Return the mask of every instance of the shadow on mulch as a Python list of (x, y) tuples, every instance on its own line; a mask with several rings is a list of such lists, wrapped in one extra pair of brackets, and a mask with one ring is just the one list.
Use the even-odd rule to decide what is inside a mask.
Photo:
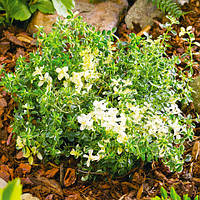
[[(192, 160), (184, 164), (184, 169), (182, 173), (171, 173), (168, 168), (164, 166), (161, 162), (154, 162), (145, 165), (142, 161), (125, 176), (113, 179), (106, 174), (98, 175), (96, 180), (91, 183), (87, 182), (82, 182), (77, 174), (84, 175), (82, 171), (76, 169), (76, 162), (72, 159), (66, 160), (65, 164), (62, 164), (58, 166), (52, 163), (38, 163), (31, 166), (22, 157), (22, 152), (15, 149), (15, 139), (13, 139), (14, 134), (10, 125), (13, 118), (13, 110), (17, 105), (8, 93), (4, 92), (4, 87), (0, 87), (0, 177), (7, 181), (11, 180), (16, 177), (20, 177), (23, 185), (23, 192), (28, 192), (42, 200), (112, 200), (123, 200), (146, 199), (150, 199), (155, 196), (160, 194), (160, 187), (163, 186), (169, 191), (170, 187), (173, 186), (179, 195), (188, 193), (190, 197), (194, 198), (199, 193), (200, 179), (200, 126), (198, 123), (195, 129), (195, 136), (193, 142), (185, 142), (185, 154), (192, 154)], [(20, 55), (28, 57), (29, 53), (36, 49), (36, 41), (26, 32), (15, 27), (5, 30), (1, 33), (0, 46), (0, 70), (4, 65), (7, 72), (14, 71), (15, 64), (17, 59)], [(200, 2), (197, 0), (192, 0), (189, 4), (183, 5), (182, 10), (190, 13), (180, 18), (180, 24), (173, 27), (179, 33), (181, 27), (185, 27), (192, 26), (195, 36), (197, 42), (200, 42)], [(177, 36), (172, 36), (169, 42), (171, 46), (167, 51), (168, 56), (175, 55), (179, 56), (182, 62), (178, 67), (179, 70), (185, 70), (185, 65), (184, 60), (181, 56), (187, 49), (188, 44)], [(121, 23), (117, 33), (121, 40), (127, 40), (127, 35), (132, 32), (136, 33), (142, 30), (136, 25), (134, 30), (127, 30), (125, 24)], [(159, 24), (167, 22), (165, 18), (159, 20), (155, 20), (155, 22), (149, 33), (155, 38), (166, 31), (160, 28)], [(193, 66), (194, 72), (194, 76), (198, 76), (200, 69), (200, 55), (194, 55), (194, 60), (197, 64)], [(184, 112), (196, 116), (192, 104)], [(200, 51), (200, 47), (193, 47), (193, 53)]]

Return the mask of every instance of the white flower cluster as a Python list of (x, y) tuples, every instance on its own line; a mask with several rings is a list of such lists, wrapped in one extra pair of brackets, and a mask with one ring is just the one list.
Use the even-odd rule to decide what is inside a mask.
[(136, 92), (134, 91), (129, 89), (127, 86), (131, 86), (132, 85), (132, 81), (130, 79), (124, 80), (120, 78), (116, 79), (111, 79), (112, 82), (110, 86), (114, 88), (113, 89), (116, 95), (117, 94), (126, 94), (132, 92)]
[[(68, 68), (67, 66), (62, 68), (56, 68), (56, 72), (58, 73), (58, 80), (66, 79), (63, 82), (64, 87), (68, 87), (70, 81), (75, 84), (75, 88), (77, 93), (80, 93), (82, 89), (86, 89), (88, 91), (87, 92), (91, 89), (93, 84), (95, 80), (99, 78), (99, 75), (96, 70), (96, 66), (98, 61), (99, 60), (95, 58), (98, 54), (98, 49), (92, 53), (90, 48), (89, 47), (85, 50), (84, 50), (80, 53), (80, 57), (81, 55), (83, 60), (82, 66), (83, 64), (83, 71), (79, 72), (72, 72), (72, 76), (70, 77), (68, 73)], [(39, 75), (40, 82), (39, 80), (38, 86), (41, 87), (46, 81), (47, 83), (47, 91), (51, 91), (50, 90), (52, 86), (52, 79), (49, 74), (50, 73), (45, 73), (44, 77), (42, 72), (44, 68), (45, 67), (38, 68), (37, 66), (34, 73), (33, 71), (33, 76)]]
[(154, 116), (147, 121), (144, 128), (146, 129), (148, 134), (151, 135), (152, 135), (157, 138), (158, 137), (160, 136), (168, 133), (169, 129), (166, 123), (165, 124), (165, 120), (161, 117), (162, 116), (156, 115)]
[(43, 75), (42, 71), (44, 68), (45, 67), (38, 68), (40, 67), (36, 67), (35, 72), (34, 71), (33, 76), (39, 75), (39, 80), (40, 80), (38, 84), (39, 88), (40, 87), (46, 82), (47, 82), (47, 91), (45, 92), (49, 92), (51, 90), (52, 86), (52, 79), (48, 72), (47, 71), (43, 77)]
[(93, 103), (94, 109), (93, 111), (86, 115), (85, 114), (81, 114), (81, 115), (77, 117), (78, 121), (81, 125), (80, 130), (84, 130), (85, 129), (90, 130), (94, 130), (93, 121), (97, 122), (101, 127), (105, 128), (106, 132), (108, 133), (113, 132), (118, 134), (117, 140), (119, 143), (123, 143), (127, 142), (128, 138), (128, 137), (125, 132), (126, 128), (127, 128), (126, 123), (127, 120), (125, 115), (124, 113), (120, 113), (119, 115), (119, 110), (116, 108), (107, 108), (107, 102), (103, 101), (105, 100), (100, 101), (96, 101), (96, 99)]
[[(117, 133), (118, 134), (117, 138), (117, 142), (125, 144), (128, 140), (128, 137), (125, 131), (127, 127), (126, 122), (127, 121), (126, 117), (124, 113), (119, 113), (119, 110), (116, 108), (107, 108), (107, 104), (108, 104), (105, 100), (99, 101), (95, 100), (93, 103), (94, 109), (93, 111), (86, 115), (87, 114), (82, 114), (76, 118), (81, 125), (79, 130), (86, 130), (84, 129), (96, 131), (95, 130), (94, 122), (95, 122), (100, 126), (104, 128), (107, 134)], [(102, 159), (105, 155), (105, 147), (99, 143), (99, 146), (101, 149), (96, 156), (92, 156), (93, 150), (89, 150), (89, 155), (85, 155), (83, 156), (88, 158), (87, 165), (88, 167), (90, 163), (90, 160), (95, 161), (93, 160), (98, 160)], [(124, 150), (120, 149), (118, 153), (120, 153)]]

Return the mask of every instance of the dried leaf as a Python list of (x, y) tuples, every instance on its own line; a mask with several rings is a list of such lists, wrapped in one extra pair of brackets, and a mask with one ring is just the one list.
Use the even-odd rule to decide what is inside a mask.
[(3, 55), (7, 54), (6, 53), (10, 48), (10, 42), (4, 41), (5, 42), (0, 42), (0, 53)]
[(65, 200), (83, 200), (83, 198), (79, 195), (81, 194), (77, 193), (75, 194), (70, 195), (67, 197), (65, 197)]
[(55, 176), (55, 175), (59, 170), (59, 168), (52, 168), (52, 169), (45, 172), (45, 176), (48, 178), (51, 178)]
[(16, 155), (16, 159), (20, 159), (23, 158), (23, 153), (21, 149)]
[(162, 173), (156, 170), (154, 172), (157, 177), (161, 180), (166, 180), (167, 182), (167, 180), (166, 176)]
[(0, 57), (0, 62), (4, 61), (6, 58), (7, 57), (2, 57), (4, 56)]
[(5, 108), (3, 107), (7, 107), (7, 103), (5, 99), (3, 98), (1, 98), (0, 101), (0, 107)]
[(4, 109), (0, 108), (0, 118), (4, 112)]
[(15, 57), (18, 58), (21, 56), (24, 57), (25, 56), (25, 52), (23, 48), (17, 48), (17, 51)]
[(12, 139), (13, 133), (9, 133), (11, 134), (8, 136), (7, 143), (6, 141), (7, 146), (11, 144), (10, 143)]
[(27, 163), (20, 163), (18, 168), (16, 169), (16, 173), (20, 173), (21, 174), (22, 173), (24, 175), (28, 173), (30, 173), (31, 169), (31, 165)]
[(9, 126), (7, 128), (8, 133), (12, 133), (13, 128)]
[(20, 178), (22, 184), (25, 185), (25, 184), (28, 185), (33, 185), (33, 184), (29, 178), (30, 177), (25, 177), (27, 178)]
[(193, 181), (199, 184), (200, 184), (200, 178), (192, 178)]
[(137, 32), (137, 36), (141, 36), (144, 35), (145, 32), (150, 32), (148, 31), (152, 28), (150, 27), (152, 26), (148, 25), (146, 26), (145, 26), (143, 30), (141, 30), (138, 34)]
[(49, 179), (44, 177), (40, 177), (34, 178), (36, 177), (30, 177), (30, 179), (33, 183), (37, 185), (41, 185), (47, 188), (53, 192), (61, 196), (63, 196), (63, 192), (61, 187), (59, 183), (53, 179)]
[(200, 150), (200, 142), (199, 141), (195, 141), (195, 142), (192, 149), (192, 158), (195, 160), (197, 160)]
[(69, 168), (67, 168), (64, 179), (64, 186), (67, 187), (75, 183), (76, 179), (76, 174), (75, 169)]
[(0, 161), (3, 163), (6, 163), (9, 159), (4, 155), (3, 154)]
[(15, 34), (8, 32), (10, 31), (4, 31), (4, 34), (7, 39), (16, 45), (18, 45), (24, 47), (24, 45), (22, 41), (18, 40), (16, 36), (13, 35)]
[(143, 183), (138, 191), (136, 199), (137, 197), (138, 200), (141, 199), (141, 196), (143, 192)]
[(108, 184), (102, 184), (104, 185), (99, 185), (99, 188), (102, 189), (110, 189), (110, 185)]
[(7, 183), (10, 179), (10, 173), (9, 172), (4, 170), (0, 170), (0, 178), (4, 179)]
[(137, 190), (139, 189), (139, 186), (137, 185), (131, 184), (133, 183), (125, 182), (120, 183), (123, 185), (126, 185), (131, 188)]

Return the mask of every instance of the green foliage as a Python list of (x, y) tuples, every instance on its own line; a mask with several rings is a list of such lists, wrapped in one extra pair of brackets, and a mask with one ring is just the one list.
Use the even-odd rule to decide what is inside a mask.
[(54, 13), (55, 10), (53, 4), (50, 0), (38, 0), (36, 1), (30, 2), (29, 4), (31, 13), (34, 13), (37, 9), (42, 12), (45, 13), (51, 14)]
[(6, 187), (2, 189), (1, 187), (0, 189), (0, 199), (3, 200), (21, 200), (22, 189), (22, 185), (20, 183), (20, 178), (19, 180), (18, 178), (14, 180), (10, 182), (9, 181)]
[(65, 17), (68, 15), (68, 9), (70, 9), (74, 8), (74, 0), (52, 0), (54, 6), (58, 14)]
[[(181, 197), (178, 195), (173, 187), (171, 187), (170, 191), (170, 195), (168, 196), (167, 192), (162, 186), (161, 189), (161, 198), (157, 196), (151, 199), (154, 200), (181, 200)], [(183, 196), (183, 200), (190, 200), (192, 199), (188, 197), (188, 194), (184, 195)], [(198, 200), (200, 199), (198, 195), (194, 198), (194, 200)]]
[(154, 4), (158, 7), (157, 8), (161, 10), (162, 12), (167, 13), (173, 16), (178, 18), (182, 15), (184, 14), (181, 9), (178, 5), (177, 3), (176, 3), (172, 0), (151, 0), (153, 3)]
[[(66, 16), (67, 14), (67, 9), (72, 9), (74, 6), (74, 0), (0, 0), (0, 10), (5, 12), (6, 17), (5, 18), (5, 19), (8, 23), (10, 19), (13, 20), (17, 20), (24, 21), (30, 18), (32, 14), (33, 13), (37, 10), (38, 10), (44, 13), (53, 14), (55, 10), (56, 10), (59, 15)], [(3, 22), (4, 20), (2, 17), (0, 20)]]
[(6, 12), (6, 19), (13, 18), (11, 19), (21, 20), (22, 20), (22, 21), (27, 19), (30, 18), (31, 14), (26, 4), (27, 3), (23, 3), (25, 2), (21, 0), (13, 0), (15, 1), (11, 0), (10, 1), (8, 0), (0, 0), (0, 4), (2, 9), (0, 10), (5, 10)]
[(178, 74), (182, 81), (176, 79), (177, 74), (175, 64), (179, 62), (178, 57), (169, 58), (165, 53), (165, 49), (162, 38), (153, 41), (149, 36), (146, 40), (131, 33), (130, 43), (119, 41), (114, 43), (115, 34), (111, 31), (95, 32), (95, 29), (83, 22), (80, 17), (74, 18), (72, 12), (65, 21), (58, 21), (52, 32), (47, 35), (41, 29), (38, 35), (38, 50), (30, 55), (28, 63), (23, 57), (18, 60), (14, 73), (5, 74), (1, 82), (13, 96), (18, 105), (15, 111), (14, 120), (12, 127), (17, 136), (17, 148), (23, 150), (25, 158), (26, 156), (31, 164), (36, 156), (42, 160), (42, 154), (45, 159), (54, 159), (58, 163), (60, 158), (72, 156), (80, 159), (80, 166), (82, 170), (95, 170), (117, 174), (124, 174), (131, 169), (138, 159), (149, 162), (153, 160), (163, 159), (164, 163), (169, 166), (171, 170), (181, 171), (184, 160), (182, 156), (184, 149), (183, 143), (187, 139), (191, 139), (193, 134), (190, 116), (185, 118), (176, 103), (186, 103), (191, 101), (191, 90), (188, 84), (189, 80), (184, 74)]

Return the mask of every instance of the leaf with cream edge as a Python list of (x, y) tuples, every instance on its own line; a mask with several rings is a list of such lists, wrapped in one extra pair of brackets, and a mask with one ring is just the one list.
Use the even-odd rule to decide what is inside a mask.
[(68, 9), (73, 9), (75, 5), (74, 0), (52, 0), (54, 7), (59, 15), (65, 17), (67, 17), (68, 13)]

